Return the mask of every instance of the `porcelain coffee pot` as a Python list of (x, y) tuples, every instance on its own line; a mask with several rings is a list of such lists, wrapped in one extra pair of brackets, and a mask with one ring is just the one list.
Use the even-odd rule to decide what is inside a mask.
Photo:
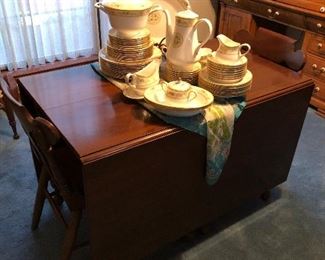
[[(232, 61), (235, 62), (240, 60), (240, 58), (244, 56), (250, 51), (251, 47), (248, 43), (245, 43), (241, 44), (232, 40), (226, 36), (220, 33), (217, 37), (219, 43), (219, 47), (215, 53), (215, 57), (219, 58), (218, 59), (230, 62)], [(242, 51), (242, 50), (245, 46), (246, 50)]]
[[(176, 65), (182, 66), (184, 65), (193, 63), (199, 60), (200, 58), (198, 54), (201, 47), (207, 42), (210, 37), (212, 33), (212, 24), (208, 19), (204, 18), (199, 19), (199, 15), (194, 12), (188, 8), (187, 10), (184, 10), (177, 13), (175, 19), (175, 28), (172, 28), (170, 15), (168, 11), (164, 10), (167, 20), (167, 34), (166, 36), (167, 54), (166, 56), (168, 61)], [(203, 40), (200, 44), (198, 38), (197, 29), (198, 25), (204, 23), (208, 28), (208, 33)]]

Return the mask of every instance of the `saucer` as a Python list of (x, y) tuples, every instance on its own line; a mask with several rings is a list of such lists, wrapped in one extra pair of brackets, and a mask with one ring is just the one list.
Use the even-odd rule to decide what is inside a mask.
[(130, 87), (126, 88), (123, 91), (123, 95), (128, 98), (131, 99), (136, 100), (140, 100), (144, 98), (144, 96), (143, 95), (139, 95), (135, 93), (133, 89)]
[(155, 110), (164, 114), (179, 117), (187, 117), (195, 115), (201, 112), (213, 102), (214, 98), (212, 94), (208, 91), (204, 89), (198, 87), (192, 86), (191, 89), (197, 93), (197, 97), (190, 101), (183, 101), (172, 99), (167, 96), (165, 92), (162, 88), (160, 84), (146, 90), (144, 94), (144, 98), (146, 102), (150, 104)]

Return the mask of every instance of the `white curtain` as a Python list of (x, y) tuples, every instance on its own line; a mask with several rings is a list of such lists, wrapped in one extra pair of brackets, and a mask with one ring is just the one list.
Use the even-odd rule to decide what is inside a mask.
[(97, 15), (94, 6), (95, 0), (0, 0), (0, 69), (6, 69), (10, 70), (20, 68), (24, 68), (57, 60), (63, 60), (69, 58), (75, 58), (81, 56), (87, 56), (98, 52), (98, 28)]

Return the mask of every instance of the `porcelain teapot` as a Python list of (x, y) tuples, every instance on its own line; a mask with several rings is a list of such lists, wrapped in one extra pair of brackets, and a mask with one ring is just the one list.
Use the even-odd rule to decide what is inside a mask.
[(102, 2), (97, 2), (93, 5), (107, 14), (112, 27), (117, 30), (118, 34), (123, 38), (132, 38), (146, 28), (148, 17), (152, 12), (159, 11), (164, 11), (159, 5), (155, 5), (149, 0), (105, 0)]
[[(166, 40), (167, 52), (166, 56), (168, 61), (176, 65), (182, 66), (184, 65), (193, 63), (199, 60), (200, 58), (198, 54), (201, 47), (207, 42), (210, 37), (212, 33), (212, 24), (208, 19), (204, 18), (199, 19), (199, 15), (194, 12), (188, 7), (187, 10), (184, 10), (177, 13), (175, 19), (175, 28), (172, 28), (171, 20), (170, 15), (167, 10), (163, 10), (166, 16), (167, 24), (167, 30)], [(197, 26), (202, 23), (206, 24), (208, 28), (208, 33), (205, 37), (203, 41), (199, 43), (197, 31)]]
[[(245, 43), (241, 44), (237, 42), (234, 41), (226, 36), (220, 33), (217, 37), (219, 44), (219, 46), (217, 50), (214, 54), (216, 58), (230, 62), (236, 62), (238, 61), (250, 51), (251, 47), (248, 43)], [(245, 46), (246, 49), (243, 53), (242, 50)]]

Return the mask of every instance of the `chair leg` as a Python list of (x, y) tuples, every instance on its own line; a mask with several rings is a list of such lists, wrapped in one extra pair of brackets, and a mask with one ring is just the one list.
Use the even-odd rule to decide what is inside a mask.
[(33, 230), (37, 229), (39, 224), (46, 196), (45, 191), (47, 185), (48, 179), (46, 173), (43, 171), (40, 175), (40, 179), (39, 177), (37, 192), (35, 200), (33, 213), (32, 226), (31, 225), (32, 230)]
[(4, 98), (3, 97), (4, 106), (4, 110), (6, 114), (10, 125), (13, 131), (13, 138), (15, 139), (19, 139), (19, 136), (17, 132), (16, 123), (13, 110), (12, 109), (9, 105), (6, 99)]
[(75, 242), (81, 218), (82, 213), (81, 209), (77, 211), (72, 211), (70, 217), (67, 227), (67, 228), (63, 244), (61, 260), (69, 260), (71, 256), (72, 252)]

